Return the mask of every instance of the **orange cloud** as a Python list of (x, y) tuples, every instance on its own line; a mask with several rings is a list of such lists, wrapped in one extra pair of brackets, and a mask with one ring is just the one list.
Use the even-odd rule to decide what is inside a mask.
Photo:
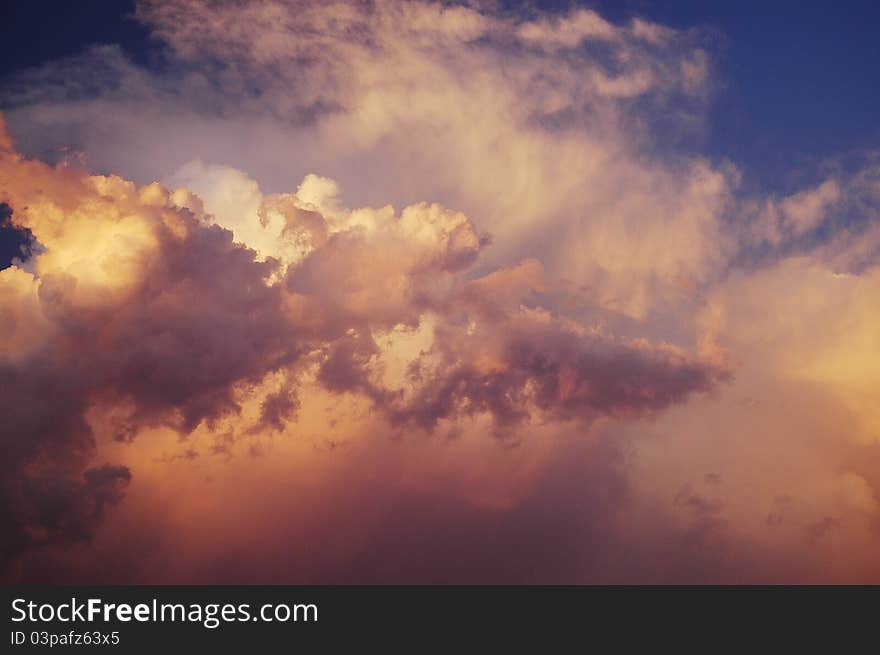
[(774, 197), (745, 193), (735, 166), (690, 152), (684, 144), (704, 129), (716, 71), (694, 34), (637, 19), (618, 25), (589, 10), (512, 17), (480, 3), (454, 7), (434, 2), (192, 3), (140, 2), (137, 16), (167, 47), (163, 71), (143, 69), (111, 45), (19, 74), (4, 95), (10, 129), (27, 153), (47, 153), (75, 138), (93, 168), (119, 174), (94, 177), (67, 160), (53, 167), (17, 154), (1, 129), (0, 198), (39, 242), (32, 257), (0, 272), (0, 407), (6, 420), (0, 509), (8, 526), (2, 548), (9, 580), (169, 582), (840, 582), (880, 580), (877, 539), (880, 462), (875, 394), (880, 194), (876, 165), (849, 172), (830, 166), (817, 184)]
[[(7, 145), (0, 159), (0, 187), (15, 224), (29, 229), (42, 247), (30, 263), (32, 273), (14, 265), (0, 273), (0, 297), (6, 322), (0, 361), (5, 387), (1, 406), (6, 419), (5, 520), (12, 526), (3, 543), (6, 562), (34, 547), (88, 538), (107, 505), (118, 502), (137, 465), (90, 467), (99, 438), (131, 443), (150, 430), (170, 430), (183, 438), (202, 428), (219, 437), (231, 419), (233, 436), (280, 430), (297, 417), (305, 384), (336, 394), (350, 393), (382, 413), (390, 426), (435, 430), (441, 421), (486, 417), (501, 431), (528, 420), (591, 422), (602, 416), (633, 416), (657, 411), (713, 386), (726, 373), (672, 346), (613, 336), (539, 308), (529, 289), (541, 290), (540, 269), (533, 261), (465, 283), (460, 277), (488, 243), (464, 214), (421, 202), (396, 214), (392, 208), (328, 211), (293, 194), (257, 198), (252, 211), (240, 213), (234, 233), (220, 227), (198, 198), (183, 188), (173, 193), (156, 184), (139, 187), (118, 177), (89, 176), (85, 172), (24, 159)], [(284, 263), (268, 252), (261, 254), (234, 239), (263, 230), (280, 218), (284, 233), (298, 231), (299, 253)], [(413, 330), (422, 330), (424, 345), (417, 350), (395, 344)], [(400, 372), (387, 376), (386, 361)], [(323, 430), (339, 420), (331, 414)]]

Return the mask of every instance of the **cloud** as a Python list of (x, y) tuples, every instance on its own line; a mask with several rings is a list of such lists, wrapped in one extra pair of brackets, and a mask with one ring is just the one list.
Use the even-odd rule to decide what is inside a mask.
[(877, 265), (880, 196), (878, 192), (878, 169), (869, 156), (848, 169), (835, 165), (835, 173), (818, 184), (781, 197), (747, 198), (740, 202), (739, 229), (739, 252), (734, 259), (741, 265), (747, 261), (750, 265), (772, 264), (781, 258), (808, 255), (822, 262), (836, 272), (859, 273)]
[(4, 82), (3, 109), (25, 157), (1, 130), (0, 199), (36, 240), (31, 257), (0, 272), (0, 407), (9, 420), (0, 507), (13, 528), (3, 546), (9, 579), (103, 581), (826, 582), (877, 579), (877, 417), (872, 395), (878, 318), (873, 308), (880, 240), (877, 168), (868, 155), (856, 167), (827, 163), (814, 184), (772, 193), (749, 192), (736, 165), (702, 155), (717, 72), (701, 30), (678, 30), (639, 19), (616, 24), (591, 10), (502, 12), (490, 4), (295, 2), (242, 3), (141, 2), (136, 15), (159, 40), (158, 66), (141, 67), (111, 44), (23, 72)]
[(35, 531), (50, 541), (77, 532), (65, 522), (76, 523), (79, 511), (63, 520), (28, 502), (11, 501), (9, 497), (30, 498), (35, 487), (62, 508), (80, 494), (95, 499), (94, 519), (100, 518), (102, 507), (118, 498), (107, 490), (114, 479), (128, 481), (128, 470), (104, 468), (82, 471), (94, 450), (92, 431), (85, 414), (92, 403), (109, 398), (131, 403), (131, 432), (141, 425), (170, 422), (185, 434), (199, 424), (236, 408), (230, 387), (238, 381), (259, 379), (268, 371), (292, 362), (298, 355), (282, 318), (281, 293), (263, 283), (276, 265), (254, 261), (254, 253), (233, 243), (231, 233), (199, 223), (191, 213), (173, 208), (167, 191), (156, 185), (139, 188), (116, 177), (91, 177), (79, 172), (22, 159), (8, 148), (0, 157), (3, 200), (13, 209), (12, 222), (29, 229), (44, 249), (32, 261), (34, 274), (14, 265), (0, 273), (4, 336), (0, 359), (4, 390), (1, 401), (4, 418), (4, 522), (17, 527), (5, 533), (4, 552), (35, 538), (26, 536)]
[[(8, 532), (4, 546), (6, 560), (30, 546), (87, 537), (108, 504), (116, 504), (131, 476), (128, 467), (85, 468), (95, 452), (95, 429), (110, 431), (115, 440), (130, 441), (146, 430), (167, 427), (182, 437), (241, 413), (250, 389), (281, 373), (281, 386), (264, 392), (256, 425), (281, 430), (297, 416), (300, 378), (313, 370), (315, 383), (332, 392), (362, 394), (394, 423), (433, 429), (439, 419), (486, 414), (505, 427), (538, 411), (552, 420), (592, 420), (601, 415), (636, 415), (660, 409), (713, 386), (724, 373), (672, 346), (616, 338), (561, 319), (540, 308), (522, 308), (516, 268), (465, 283), (459, 278), (489, 243), (464, 214), (422, 202), (397, 213), (392, 208), (341, 210), (333, 183), (311, 176), (299, 188), (308, 201), (293, 194), (265, 196), (245, 175), (229, 169), (191, 167), (183, 171), (205, 194), (204, 200), (183, 188), (171, 192), (156, 183), (139, 187), (116, 176), (90, 176), (81, 170), (24, 159), (7, 145), (0, 161), (3, 200), (12, 208), (12, 222), (31, 231), (43, 249), (31, 261), (32, 272), (14, 265), (0, 273), (0, 307), (7, 318), (0, 368), (4, 381), (5, 520), (16, 528)], [(430, 323), (434, 326), (427, 350), (411, 353), (404, 377), (388, 378), (375, 334), (417, 329)], [(272, 229), (283, 235), (296, 234), (301, 253), (286, 260), (249, 248), (252, 242), (271, 244)], [(491, 290), (509, 286), (506, 300)]]
[[(680, 292), (681, 281), (702, 286), (730, 253), (722, 225), (736, 177), (732, 170), (695, 157), (666, 158), (657, 139), (699, 132), (712, 76), (698, 35), (640, 21), (617, 26), (584, 9), (553, 17), (500, 15), (488, 7), (413, 3), (235, 3), (217, 5), (165, 2), (138, 4), (138, 17), (168, 45), (162, 74), (136, 67), (117, 50), (92, 51), (63, 64), (65, 76), (53, 74), (53, 66), (25, 73), (6, 100), (9, 122), (34, 154), (45, 157), (72, 140), (87, 152), (96, 170), (124, 170), (141, 184), (164, 178), (172, 185), (196, 184), (192, 178), (221, 174), (217, 163), (243, 171), (269, 193), (282, 192), (313, 171), (339, 181), (354, 205), (405, 205), (436, 200), (464, 212), (494, 237), (494, 246), (482, 259), (486, 271), (537, 256), (552, 273), (581, 281), (586, 302), (641, 319)], [(71, 79), (93, 78), (94, 58), (111, 60), (113, 73), (88, 96), (69, 90)], [(652, 130), (651, 122), (661, 116), (675, 124)], [(243, 188), (229, 211), (253, 196)]]

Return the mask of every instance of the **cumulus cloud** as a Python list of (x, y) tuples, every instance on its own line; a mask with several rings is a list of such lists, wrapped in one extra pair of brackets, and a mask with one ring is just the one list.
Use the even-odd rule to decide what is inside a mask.
[(4, 533), (9, 544), (27, 541), (25, 533), (44, 531), (51, 540), (62, 530), (29, 503), (11, 502), (9, 497), (26, 497), (32, 485), (64, 496), (66, 485), (95, 496), (95, 517), (114, 496), (102, 491), (110, 484), (109, 473), (127, 482), (129, 473), (106, 468), (84, 472), (85, 482), (76, 482), (95, 445), (85, 414), (92, 402), (109, 397), (132, 403), (130, 426), (118, 438), (128, 438), (138, 425), (168, 420), (186, 433), (199, 423), (236, 407), (229, 386), (238, 381), (256, 378), (298, 357), (282, 320), (281, 293), (263, 283), (275, 265), (254, 261), (254, 252), (233, 243), (231, 233), (199, 223), (194, 214), (171, 207), (168, 192), (156, 185), (139, 188), (117, 177), (96, 177), (23, 159), (7, 146), (0, 162), (3, 200), (13, 209), (12, 222), (30, 230), (44, 249), (32, 262), (34, 273), (15, 266), (0, 272), (4, 314), (2, 355), (4, 442), (5, 521), (17, 527)]
[[(12, 209), (12, 222), (31, 231), (44, 250), (32, 258), (32, 272), (14, 265), (0, 273), (4, 339), (0, 367), (4, 379), (5, 521), (16, 528), (6, 532), (6, 559), (32, 544), (87, 536), (107, 505), (117, 502), (131, 475), (126, 467), (85, 468), (95, 449), (93, 407), (117, 408), (115, 418), (103, 421), (117, 440), (131, 441), (144, 429), (166, 425), (183, 436), (241, 411), (239, 392), (275, 373), (285, 373), (281, 388), (265, 393), (259, 424), (280, 430), (299, 408), (297, 371), (313, 368), (316, 382), (331, 392), (363, 394), (394, 423), (410, 423), (431, 430), (440, 418), (484, 413), (503, 426), (539, 411), (559, 420), (657, 410), (711, 387), (722, 372), (668, 345), (617, 339), (562, 320), (541, 309), (517, 307), (516, 272), (502, 271), (464, 284), (457, 275), (472, 266), (488, 241), (464, 214), (423, 202), (396, 213), (392, 208), (339, 210), (336, 188), (327, 180), (307, 178), (297, 194), (264, 196), (245, 175), (228, 169), (188, 168), (205, 194), (205, 201), (184, 188), (171, 192), (156, 183), (139, 187), (116, 176), (90, 176), (83, 171), (21, 158), (6, 139), (0, 167), (2, 198)], [(414, 353), (402, 379), (388, 379), (374, 334), (403, 326), (415, 329), (433, 320), (429, 349)], [(251, 249), (251, 243), (279, 244), (265, 234), (281, 223), (278, 235), (298, 234), (299, 256), (280, 260), (277, 252)], [(488, 288), (513, 285), (506, 301), (491, 297)], [(212, 192), (229, 191), (238, 205)]]
[[(699, 131), (712, 76), (699, 36), (636, 20), (618, 26), (585, 9), (554, 17), (501, 15), (487, 7), (413, 3), (292, 3), (283, 1), (217, 5), (168, 2), (138, 4), (138, 15), (167, 45), (168, 63), (161, 76), (131, 64), (120, 51), (93, 51), (65, 63), (63, 78), (48, 68), (23, 74), (6, 99), (9, 122), (35, 154), (46, 155), (75, 138), (98, 170), (123, 168), (141, 184), (170, 177), (174, 184), (221, 174), (216, 162), (244, 171), (269, 192), (286, 192), (295, 181), (314, 171), (339, 181), (355, 205), (407, 204), (438, 199), (472, 217), (494, 236), (494, 248), (482, 257), (487, 270), (537, 256), (556, 274), (579, 279), (585, 301), (641, 319), (679, 291), (681, 284), (704, 285), (731, 249), (720, 227), (736, 177), (734, 171), (696, 157), (671, 161), (645, 154), (663, 134), (674, 140)], [(106, 83), (87, 96), (70, 90), (69, 79), (92, 78), (95, 57), (114, 61)], [(228, 209), (253, 201), (252, 190), (243, 189)], [(664, 117), (673, 123), (652, 130), (653, 117)]]
[(880, 215), (876, 165), (867, 157), (855, 170), (830, 163), (814, 184), (775, 194), (747, 194), (736, 166), (699, 153), (717, 72), (700, 30), (676, 30), (638, 18), (615, 24), (592, 10), (503, 12), (490, 3), (290, 2), (197, 3), (139, 2), (136, 16), (159, 40), (161, 66), (144, 68), (109, 44), (17, 74), (4, 83), (2, 107), (23, 153), (1, 131), (0, 196), (15, 227), (34, 234), (31, 258), (0, 271), (0, 409), (8, 419), (0, 506), (5, 524), (3, 556), (10, 579), (163, 582), (269, 581), (790, 582), (877, 579), (878, 419), (873, 398)]

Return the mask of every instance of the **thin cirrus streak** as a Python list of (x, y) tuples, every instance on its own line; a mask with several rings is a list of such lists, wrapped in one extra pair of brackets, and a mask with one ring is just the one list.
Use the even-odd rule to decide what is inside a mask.
[[(3, 416), (2, 556), (5, 579), (32, 581), (238, 582), (561, 582), (876, 581), (880, 477), (874, 380), (880, 353), (877, 309), (880, 173), (869, 163), (788, 195), (756, 195), (740, 188), (740, 170), (676, 146), (704, 128), (715, 78), (700, 35), (636, 19), (619, 26), (588, 10), (515, 16), (488, 5), (445, 6), (435, 3), (267, 3), (142, 2), (136, 16), (164, 45), (162, 68), (144, 69), (111, 45), (23, 72), (7, 81), (0, 173), (0, 199), (33, 238), (31, 255), (0, 272), (0, 406)], [(47, 164), (34, 155), (77, 142), (94, 174), (74, 157)]]

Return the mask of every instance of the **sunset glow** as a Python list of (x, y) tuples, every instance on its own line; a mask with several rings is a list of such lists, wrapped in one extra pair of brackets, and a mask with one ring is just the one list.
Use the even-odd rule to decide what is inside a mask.
[(0, 434), (2, 446), (0, 572), (10, 582), (190, 583), (879, 583), (880, 575), (880, 140), (866, 137), (864, 148), (791, 165), (786, 178), (756, 184), (751, 161), (707, 146), (725, 80), (715, 31), (577, 5), (561, 10), (527, 3), (349, 2), (142, 0), (130, 20), (148, 35), (152, 54), (139, 59), (119, 44), (93, 44), (3, 77), (0, 184), (5, 230), (28, 244), (0, 270)]

